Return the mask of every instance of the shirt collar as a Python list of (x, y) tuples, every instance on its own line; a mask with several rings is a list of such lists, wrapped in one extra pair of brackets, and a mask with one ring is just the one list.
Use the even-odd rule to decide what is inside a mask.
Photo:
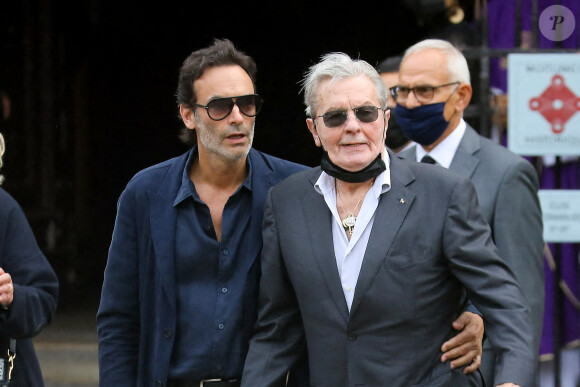
[[(195, 189), (195, 187), (189, 175), (193, 162), (197, 156), (198, 152), (197, 145), (194, 145), (189, 152), (184, 169), (182, 173), (181, 184), (173, 204), (174, 207), (178, 205), (186, 199), (191, 198), (199, 200), (199, 197)], [(252, 168), (249, 154), (246, 159), (249, 171), (248, 175), (240, 187), (244, 187), (250, 191), (252, 191)]]
[[(463, 117), (456, 128), (442, 141), (433, 149), (428, 154), (440, 165), (448, 169), (449, 168), (466, 129), (466, 124)], [(416, 160), (419, 161), (428, 153), (421, 146), (416, 146)]]
[[(388, 191), (391, 187), (390, 170), (390, 160), (388, 152), (383, 151), (382, 158), (385, 163), (386, 169), (376, 178), (372, 188), (371, 189), (377, 198), (381, 194)], [(313, 188), (320, 194), (324, 196), (328, 194), (335, 189), (335, 178), (322, 171)]]

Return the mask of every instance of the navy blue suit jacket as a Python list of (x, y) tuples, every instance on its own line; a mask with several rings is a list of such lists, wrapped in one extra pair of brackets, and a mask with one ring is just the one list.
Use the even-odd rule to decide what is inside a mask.
[[(166, 383), (173, 345), (176, 326), (176, 300), (174, 254), (174, 245), (176, 225), (176, 211), (173, 206), (176, 194), (179, 189), (188, 154), (181, 156), (148, 168), (138, 173), (129, 183), (119, 199), (117, 216), (108, 258), (97, 321), (99, 340), (100, 386), (162, 386)], [(260, 269), (258, 259), (262, 246), (261, 226), (266, 195), (271, 187), (286, 177), (307, 167), (270, 156), (252, 149), (249, 154), (252, 167), (253, 180), (251, 224), (247, 237), (254, 241), (251, 250), (245, 255), (243, 268), (248, 271), (246, 290), (246, 322), (243, 334), (249, 342), (256, 316)]]
[(42, 374), (33, 345), (31, 338), (38, 334), (51, 320), (56, 309), (58, 296), (58, 278), (37, 243), (33, 233), (21, 208), (18, 204), (7, 192), (0, 188), (0, 266), (3, 270), (11, 275), (14, 286), (14, 299), (8, 310), (0, 312), (0, 333), (3, 338), (16, 338), (16, 355), (11, 386), (43, 386)]

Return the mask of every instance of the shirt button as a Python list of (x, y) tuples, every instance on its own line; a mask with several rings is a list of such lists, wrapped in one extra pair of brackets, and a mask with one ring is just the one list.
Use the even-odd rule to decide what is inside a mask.
[(166, 338), (171, 338), (172, 336), (172, 331), (170, 330), (164, 330), (163, 335)]
[(224, 255), (228, 255), (229, 253), (230, 252), (226, 249), (224, 249), (223, 252)]
[(221, 289), (222, 293), (227, 293), (228, 289), (225, 287)]
[(218, 325), (218, 329), (223, 330), (225, 326), (225, 325), (221, 323), (219, 324)]
[(214, 367), (218, 370), (222, 370), (222, 368), (223, 368), (221, 364), (218, 364)]
[(357, 335), (353, 333), (349, 333), (347, 336), (347, 337), (349, 341), (353, 341), (356, 340), (357, 336)]

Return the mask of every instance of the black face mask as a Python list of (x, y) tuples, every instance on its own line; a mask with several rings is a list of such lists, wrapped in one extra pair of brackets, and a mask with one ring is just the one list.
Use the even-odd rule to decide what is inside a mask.
[(394, 113), (394, 109), (391, 109), (391, 114), (389, 120), (389, 124), (386, 137), (386, 144), (389, 149), (393, 150), (401, 147), (406, 144), (410, 140), (405, 134), (398, 123), (396, 118), (396, 114)]
[(342, 181), (350, 183), (359, 183), (364, 182), (376, 177), (386, 170), (386, 166), (380, 154), (371, 163), (361, 170), (354, 172), (348, 171), (333, 163), (330, 159), (327, 152), (323, 150), (323, 153), (321, 163), (321, 168), (325, 173)]

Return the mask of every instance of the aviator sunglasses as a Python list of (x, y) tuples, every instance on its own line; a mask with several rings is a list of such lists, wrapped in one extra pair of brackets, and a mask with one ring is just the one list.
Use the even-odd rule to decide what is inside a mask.
[[(348, 110), (334, 110), (326, 113), (322, 115), (314, 117), (317, 118), (322, 117), (324, 123), (327, 127), (332, 128), (338, 127), (344, 124), (347, 120)], [(366, 123), (370, 123), (376, 121), (378, 117), (378, 111), (383, 109), (373, 106), (362, 106), (352, 109), (357, 119), (361, 122)]]
[(237, 105), (241, 113), (249, 117), (254, 117), (259, 113), (262, 103), (262, 98), (256, 94), (251, 94), (247, 95), (234, 97), (217, 98), (210, 100), (207, 105), (195, 104), (195, 106), (206, 109), (208, 115), (212, 120), (217, 121), (223, 120), (232, 112), (234, 105)]

